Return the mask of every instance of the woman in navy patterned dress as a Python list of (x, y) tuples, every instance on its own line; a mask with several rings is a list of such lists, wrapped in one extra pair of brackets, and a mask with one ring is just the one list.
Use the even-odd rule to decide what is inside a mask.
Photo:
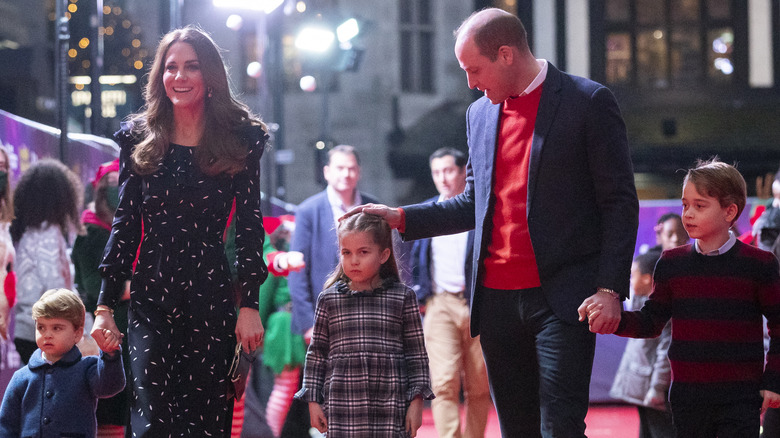
[(425, 349), (420, 315), (415, 293), (399, 281), (398, 271), (393, 253), (391, 232), (387, 223), (378, 216), (359, 213), (343, 220), (339, 225), (340, 262), (318, 299), (312, 340), (306, 356), (303, 387), (295, 396), (308, 402), (312, 425), (322, 432), (328, 431), (328, 438), (356, 437), (363, 438), (396, 438), (414, 436), (421, 424), (423, 399), (434, 399), (431, 388), (427, 354)]
[[(100, 328), (117, 332), (112, 310), (121, 296), (124, 282), (131, 279), (128, 344), (131, 360), (133, 395), (131, 423), (133, 436), (163, 437), (176, 436), (229, 436), (233, 402), (226, 397), (228, 367), (237, 340), (249, 352), (261, 346), (263, 329), (258, 312), (258, 290), (268, 273), (262, 257), (264, 234), (260, 210), (259, 163), (267, 137), (263, 124), (231, 95), (222, 58), (210, 36), (190, 26), (166, 34), (158, 47), (145, 92), (146, 104), (141, 114), (132, 116), (115, 136), (120, 146), (120, 199), (100, 269), (103, 280), (92, 333), (100, 346), (103, 341)], [(223, 234), (234, 199), (235, 203), (237, 269), (241, 295), (238, 316), (229, 267), (224, 253)]]

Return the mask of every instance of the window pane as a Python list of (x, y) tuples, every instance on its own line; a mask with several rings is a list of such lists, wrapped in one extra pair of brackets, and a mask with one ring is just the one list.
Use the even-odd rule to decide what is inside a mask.
[(606, 47), (607, 51), (606, 72), (606, 79), (608, 84), (621, 84), (630, 82), (631, 68), (631, 39), (629, 33), (609, 33), (607, 37)]
[(403, 91), (415, 91), (414, 86), (414, 68), (412, 55), (415, 53), (413, 45), (412, 36), (411, 32), (407, 31), (402, 31), (400, 41), (401, 45), (400, 49), (401, 63), (401, 86)]
[(666, 36), (662, 30), (646, 30), (637, 33), (637, 47), (636, 51), (637, 63), (637, 80), (639, 85), (643, 87), (658, 88), (664, 88), (668, 87), (667, 67), (668, 63), (667, 59)]
[(636, 7), (637, 23), (645, 25), (654, 25), (661, 24), (665, 21), (664, 16), (664, 2), (657, 0), (636, 0)]
[(630, 18), (629, 0), (607, 0), (605, 6), (605, 17), (607, 21), (618, 22), (628, 22)]
[(672, 80), (675, 85), (689, 85), (699, 83), (703, 77), (702, 70), (702, 54), (700, 43), (699, 28), (687, 28), (684, 30), (675, 30), (672, 35), (671, 48), (671, 72)]
[(399, 5), (399, 12), (400, 22), (405, 24), (409, 24), (413, 23), (412, 18), (413, 9), (412, 0), (400, 0)]
[(708, 76), (713, 79), (719, 82), (730, 82), (734, 68), (732, 52), (734, 36), (731, 28), (724, 28), (709, 31), (707, 40), (709, 45), (708, 50)]
[(731, 16), (730, 4), (730, 0), (708, 0), (707, 2), (708, 14), (711, 19), (729, 19)]
[(424, 92), (433, 92), (433, 71), (434, 67), (433, 60), (433, 36), (431, 32), (420, 32), (420, 53), (418, 66), (420, 66), (419, 77), (420, 75), (419, 91)]
[(695, 21), (700, 21), (700, 7), (699, 0), (675, 0), (670, 3), (671, 7), (671, 18), (673, 23), (683, 23)]
[(418, 0), (418, 24), (430, 24), (430, 8), (431, 8), (429, 0)]

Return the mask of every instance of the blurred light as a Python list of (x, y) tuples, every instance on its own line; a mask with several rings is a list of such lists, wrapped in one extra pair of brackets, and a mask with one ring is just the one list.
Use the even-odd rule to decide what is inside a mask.
[(77, 12), (78, 8), (79, 7), (75, 4), (71, 3), (72, 4), (69, 4), (67, 9), (68, 9), (69, 12), (73, 13)]
[(132, 30), (132, 33), (136, 35), (141, 33), (141, 27), (139, 26), (134, 26)]
[(317, 141), (315, 144), (316, 149), (320, 150), (324, 150), (325, 148), (325, 142), (320, 140), (321, 141)]
[(732, 75), (734, 68), (731, 62), (728, 58), (715, 58), (714, 65), (716, 69), (720, 70), (723, 74), (728, 75)]
[(212, 0), (212, 5), (219, 8), (242, 9), (262, 11), (268, 14), (272, 12), (282, 4), (285, 0)]
[(112, 10), (113, 14), (117, 15), (121, 15), (122, 11), (121, 7), (117, 6), (114, 6)]
[(230, 29), (235, 31), (239, 30), (242, 26), (243, 22), (243, 20), (241, 16), (236, 14), (232, 14), (227, 17), (226, 23), (226, 27)]
[(664, 35), (663, 31), (659, 30), (657, 30), (653, 32), (653, 37), (656, 39), (661, 39), (665, 36)]
[(331, 46), (335, 38), (334, 32), (326, 29), (310, 27), (305, 27), (298, 35), (295, 41), (295, 46), (299, 49), (318, 53), (322, 53), (328, 50)]
[[(134, 75), (101, 75), (99, 79), (99, 84), (108, 84), (112, 85), (119, 84), (133, 84), (137, 82), (137, 77)], [(69, 83), (76, 84), (87, 85), (91, 83), (91, 76), (72, 76), (68, 78)]]
[(261, 76), (262, 72), (262, 66), (259, 62), (255, 61), (248, 63), (246, 70), (247, 74), (247, 75), (253, 78), (258, 78)]
[(312, 92), (316, 90), (317, 86), (316, 79), (310, 75), (306, 75), (301, 78), (299, 82), (300, 88), (304, 91), (308, 92)]
[(105, 6), (104, 5), (103, 10), (104, 15), (107, 15), (111, 13), (111, 7), (109, 6)]
[(68, 52), (68, 56), (71, 58), (75, 58), (77, 55), (77, 50), (75, 49), (69, 49)]
[(301, 13), (305, 12), (307, 7), (305, 2), (303, 1), (298, 1), (296, 4), (296, 11), (300, 13)]
[(85, 37), (81, 39), (78, 44), (80, 48), (84, 49), (88, 47), (90, 42), (88, 38)]
[(114, 31), (113, 27), (109, 26), (108, 25), (105, 29), (105, 34), (111, 36), (109, 35), (113, 35)]
[(134, 39), (131, 41), (131, 45), (135, 48), (136, 48), (140, 47), (141, 43), (139, 39)]
[(130, 27), (132, 24), (130, 20), (125, 19), (125, 20), (122, 21), (122, 27), (126, 29), (130, 28)]
[(130, 55), (131, 52), (129, 48), (123, 48), (121, 52), (121, 54), (125, 57), (131, 56)]
[(136, 60), (133, 65), (135, 69), (139, 70), (143, 69), (143, 62), (139, 60)]
[(78, 90), (82, 90), (84, 89), (84, 85), (82, 84), (75, 84), (75, 88)]
[(716, 38), (713, 42), (712, 44), (713, 50), (715, 53), (723, 54), (727, 53), (728, 49), (728, 45), (724, 42), (722, 38)]
[(82, 62), (82, 66), (84, 69), (88, 69), (91, 65), (91, 62), (88, 60), (83, 60)]
[(353, 18), (350, 18), (338, 26), (336, 31), (339, 41), (343, 43), (348, 41), (357, 36), (359, 32), (359, 28), (357, 20)]

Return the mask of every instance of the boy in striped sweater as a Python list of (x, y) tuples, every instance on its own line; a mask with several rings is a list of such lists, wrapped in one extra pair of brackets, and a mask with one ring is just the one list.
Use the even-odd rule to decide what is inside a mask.
[[(746, 200), (746, 185), (742, 175), (733, 167), (714, 158), (689, 170), (684, 181), (682, 198), (684, 226), (694, 243), (663, 252), (655, 268), (653, 293), (640, 311), (622, 313), (616, 334), (623, 337), (646, 338), (659, 336), (668, 319), (672, 320), (672, 340), (668, 355), (672, 370), (672, 382), (669, 399), (678, 437), (756, 437), (759, 433), (761, 411), (780, 406), (780, 278), (777, 261), (773, 254), (742, 243), (730, 229), (744, 208)], [(579, 309), (581, 320), (587, 316), (592, 327), (601, 311), (596, 304), (586, 302)], [(766, 316), (771, 339), (769, 352), (764, 357), (762, 315)]]

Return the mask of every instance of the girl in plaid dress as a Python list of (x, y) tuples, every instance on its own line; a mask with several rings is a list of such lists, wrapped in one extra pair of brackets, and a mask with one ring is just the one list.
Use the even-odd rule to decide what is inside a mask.
[(400, 282), (392, 246), (391, 231), (386, 221), (377, 216), (359, 213), (342, 220), (338, 228), (340, 255), (339, 265), (326, 283), (316, 305), (314, 331), (305, 362), (303, 386), (295, 397), (308, 402), (312, 425), (332, 438), (351, 437), (414, 437), (422, 421), (423, 399), (434, 399), (431, 388), (427, 356), (417, 301), (413, 291)]

